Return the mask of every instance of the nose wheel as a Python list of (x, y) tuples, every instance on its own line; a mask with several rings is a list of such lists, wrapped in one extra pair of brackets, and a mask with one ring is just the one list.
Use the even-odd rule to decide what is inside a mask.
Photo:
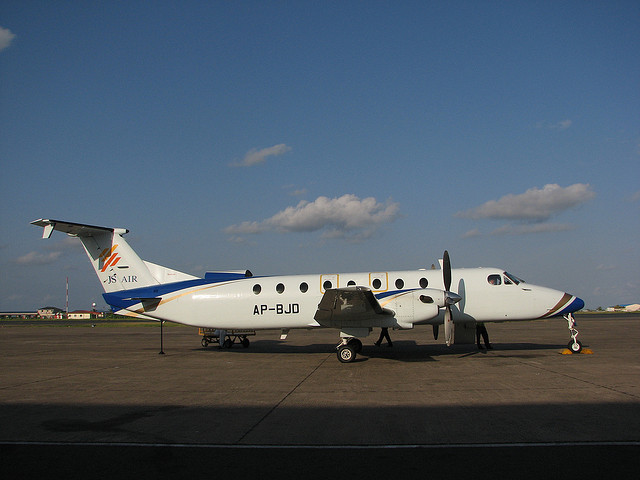
[(563, 316), (568, 321), (568, 326), (571, 336), (571, 340), (568, 344), (568, 349), (573, 353), (580, 353), (582, 349), (582, 343), (576, 339), (579, 333), (579, 331), (575, 328), (576, 322), (571, 313)]

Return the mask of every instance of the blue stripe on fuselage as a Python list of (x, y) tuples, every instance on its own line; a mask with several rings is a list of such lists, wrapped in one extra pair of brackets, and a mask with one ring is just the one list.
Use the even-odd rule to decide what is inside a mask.
[(214, 273), (208, 272), (206, 278), (202, 278), (177, 282), (147, 286), (133, 289), (123, 290), (107, 293), (103, 293), (103, 297), (107, 303), (113, 308), (118, 310), (127, 308), (140, 303), (141, 299), (147, 299), (160, 298), (164, 295), (170, 294), (178, 291), (205, 285), (210, 285), (247, 278), (244, 274), (226, 273)]
[(555, 316), (561, 316), (570, 313), (576, 312), (582, 309), (585, 305), (584, 301), (580, 298), (579, 297), (575, 297), (573, 301), (568, 304), (562, 311), (558, 312)]
[(374, 293), (375, 297), (379, 300), (390, 296), (400, 295), (399, 294), (410, 292), (415, 290), (417, 289), (406, 289), (404, 290), (398, 290), (390, 291), (379, 293)]

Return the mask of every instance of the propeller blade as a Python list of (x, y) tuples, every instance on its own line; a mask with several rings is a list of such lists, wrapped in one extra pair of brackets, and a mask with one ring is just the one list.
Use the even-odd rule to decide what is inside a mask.
[(445, 291), (449, 291), (451, 284), (451, 267), (449, 255), (446, 249), (443, 256), (443, 275)]
[(433, 330), (434, 340), (437, 340), (438, 338), (439, 330), (439, 326), (438, 324), (434, 324), (433, 326)]
[(445, 291), (445, 316), (444, 321), (445, 341), (447, 346), (454, 344), (454, 329), (453, 314), (451, 306), (461, 300), (460, 296), (450, 291), (452, 279), (451, 266), (450, 258), (447, 250), (444, 251), (442, 267), (444, 285)]
[(454, 325), (453, 323), (451, 307), (448, 304), (445, 308), (445, 317), (444, 321), (445, 339), (447, 346), (449, 346), (454, 343)]

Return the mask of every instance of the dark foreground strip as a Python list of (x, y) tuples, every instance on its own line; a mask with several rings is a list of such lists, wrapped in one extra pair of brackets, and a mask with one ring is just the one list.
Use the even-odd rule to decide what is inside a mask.
[(0, 477), (9, 479), (56, 478), (162, 479), (167, 478), (207, 479), (218, 478), (265, 480), (267, 476), (274, 479), (293, 478), (304, 480), (341, 478), (356, 479), (382, 478), (403, 480), (402, 475), (409, 475), (413, 478), (535, 479), (564, 478), (610, 478), (614, 475), (635, 478), (640, 454), (640, 442), (625, 442), (491, 445), (367, 446), (232, 446), (127, 444), (19, 443), (0, 443)]

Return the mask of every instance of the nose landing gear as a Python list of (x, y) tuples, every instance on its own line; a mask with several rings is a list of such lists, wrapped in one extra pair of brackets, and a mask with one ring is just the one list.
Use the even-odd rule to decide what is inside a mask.
[(580, 353), (582, 349), (582, 343), (576, 339), (579, 333), (579, 331), (575, 328), (576, 322), (571, 313), (563, 316), (568, 321), (568, 327), (570, 331), (571, 336), (571, 340), (567, 346), (569, 350), (573, 353)]

